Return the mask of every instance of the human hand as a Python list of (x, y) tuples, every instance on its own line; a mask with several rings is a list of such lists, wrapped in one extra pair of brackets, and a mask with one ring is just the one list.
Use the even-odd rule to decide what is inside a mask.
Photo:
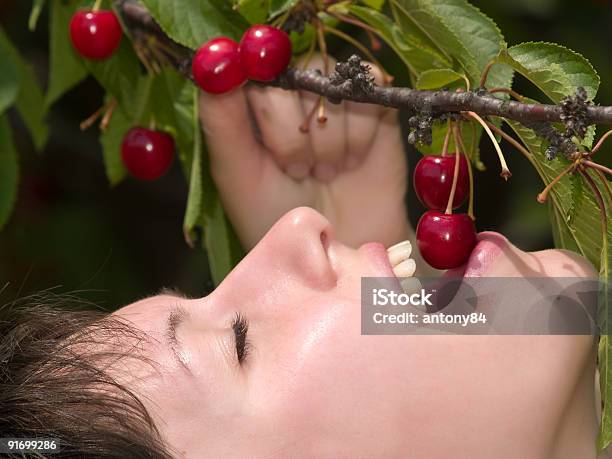
[[(248, 86), (224, 95), (200, 95), (200, 116), (209, 147), (212, 174), (224, 206), (244, 247), (251, 249), (281, 216), (295, 207), (310, 206), (330, 219), (339, 240), (353, 247), (373, 240), (389, 245), (414, 235), (408, 223), (404, 200), (407, 183), (407, 168), (396, 111), (379, 106), (344, 102), (338, 105), (325, 104), (327, 123), (321, 124), (313, 119), (308, 133), (301, 132), (299, 128), (318, 101), (318, 96), (300, 91), (286, 91), (275, 88)], [(316, 55), (308, 66), (323, 69), (323, 59)], [(372, 73), (379, 84), (382, 80), (382, 72), (373, 66)]]

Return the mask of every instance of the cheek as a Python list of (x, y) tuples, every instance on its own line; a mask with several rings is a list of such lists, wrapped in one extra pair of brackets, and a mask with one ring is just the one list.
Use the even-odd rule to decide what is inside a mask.
[[(386, 399), (397, 399), (393, 391), (389, 391), (388, 387), (400, 388), (406, 381), (406, 367), (397, 363), (403, 353), (394, 337), (386, 337), (382, 340), (361, 335), (360, 304), (352, 300), (337, 298), (332, 302), (327, 295), (325, 302), (312, 301), (290, 320), (283, 322), (281, 330), (277, 330), (275, 342), (268, 341), (265, 349), (258, 345), (260, 356), (254, 356), (251, 380), (255, 402), (267, 412), (267, 418), (274, 424), (293, 427), (295, 433), (330, 429), (338, 431), (355, 432), (364, 419), (395, 418), (393, 411), (400, 409), (399, 404), (386, 403)], [(352, 416), (356, 409), (367, 411), (368, 417)]]

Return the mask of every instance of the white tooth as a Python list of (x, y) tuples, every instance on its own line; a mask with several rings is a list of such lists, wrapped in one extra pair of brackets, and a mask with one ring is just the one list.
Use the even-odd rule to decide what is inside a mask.
[[(409, 294), (413, 293), (418, 292), (422, 289), (422, 285), (419, 279), (414, 277), (410, 277), (406, 278), (400, 279), (400, 284), (402, 289), (404, 293)], [(416, 306), (416, 310), (417, 309), (423, 312), (427, 312), (427, 308), (424, 306)]]
[(393, 267), (406, 260), (410, 257), (412, 251), (412, 247), (410, 241), (406, 240), (397, 244), (393, 246), (388, 249), (388, 254), (390, 263)]
[(416, 267), (416, 262), (412, 259), (408, 258), (393, 267), (393, 271), (397, 278), (404, 277), (411, 277), (415, 273)]
[(415, 292), (419, 292), (422, 288), (422, 285), (419, 279), (414, 277), (404, 278), (400, 279), (400, 284), (404, 293), (410, 294)]

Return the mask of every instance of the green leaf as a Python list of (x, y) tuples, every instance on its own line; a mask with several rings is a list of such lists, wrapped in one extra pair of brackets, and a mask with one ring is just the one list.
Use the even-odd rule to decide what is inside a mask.
[(568, 217), (568, 221), (571, 222), (575, 218), (577, 213), (580, 208), (583, 199), (584, 193), (584, 186), (582, 177), (578, 174), (570, 175), (570, 179), (571, 195), (572, 197), (570, 211)]
[(124, 137), (127, 132), (133, 125), (131, 119), (127, 117), (123, 111), (119, 110), (115, 110), (107, 127), (100, 135), (100, 140), (102, 147), (104, 164), (107, 177), (111, 186), (114, 186), (121, 182), (127, 175), (127, 171), (121, 158), (121, 144)]
[(0, 49), (4, 50), (6, 58), (11, 60), (19, 75), (20, 81), (20, 87), (19, 92), (15, 101), (16, 107), (19, 114), (29, 131), (36, 149), (41, 150), (44, 146), (47, 140), (49, 132), (44, 120), (47, 112), (44, 102), (44, 98), (33, 67), (25, 62), (11, 43), (2, 28), (0, 28)]
[(30, 31), (34, 31), (36, 28), (38, 20), (46, 2), (46, 0), (34, 0), (28, 22), (28, 27)]
[(270, 0), (270, 17), (274, 17), (281, 14), (285, 12), (297, 4), (299, 0)]
[(18, 173), (18, 160), (12, 137), (11, 128), (6, 115), (0, 116), (0, 229), (6, 224), (12, 212), (17, 195)]
[(235, 9), (251, 24), (257, 24), (265, 22), (268, 16), (270, 8), (270, 0), (241, 0), (236, 4)]
[(194, 113), (192, 125), (193, 129), (193, 148), (191, 174), (189, 181), (189, 191), (184, 219), (183, 228), (185, 239), (190, 246), (194, 247), (194, 238), (192, 233), (195, 227), (201, 220), (203, 208), (203, 173), (202, 169), (203, 153), (202, 136), (199, 119), (199, 103), (198, 92), (194, 90), (193, 103), (193, 113)]
[[(464, 152), (478, 170), (484, 170), (484, 166), (480, 160), (480, 153), (479, 144), (482, 134), (482, 127), (478, 124), (474, 122), (461, 122), (461, 134), (466, 151)], [(442, 153), (444, 140), (447, 130), (447, 123), (435, 122), (432, 128), (432, 145), (418, 145), (417, 148), (423, 155), (438, 155)], [(452, 153), (455, 152), (455, 147), (454, 136), (450, 136), (448, 148), (448, 152)]]
[(428, 70), (420, 74), (416, 83), (416, 89), (423, 90), (431, 90), (445, 87), (454, 82), (463, 78), (463, 75), (456, 72), (450, 69), (431, 69), (433, 70)]
[(49, 107), (66, 92), (71, 89), (86, 77), (87, 72), (81, 60), (74, 51), (69, 39), (69, 24), (72, 15), (80, 3), (80, 0), (73, 0), (66, 3), (59, 1), (52, 1), (50, 15), (50, 59), (49, 80), (46, 97), (46, 103)]
[(590, 99), (595, 98), (600, 82), (599, 77), (589, 61), (579, 54), (560, 45), (542, 42), (528, 42), (511, 47), (506, 50), (502, 49), (497, 60), (510, 66), (528, 79), (553, 101), (557, 103), (565, 96), (575, 94), (577, 88), (581, 86), (585, 88)]
[(209, 201), (210, 212), (206, 219), (204, 243), (208, 254), (209, 262), (213, 281), (217, 286), (240, 260), (244, 254), (233, 229), (225, 213), (216, 193), (206, 197)]
[[(478, 84), (482, 72), (486, 65), (499, 54), (504, 38), (496, 24), (478, 9), (464, 0), (394, 0), (400, 15), (404, 15), (417, 26), (446, 54), (458, 62), (471, 81), (474, 86)], [(489, 86), (497, 86), (510, 87), (512, 80), (512, 70), (499, 66), (492, 69), (489, 75)]]
[(19, 71), (12, 58), (13, 54), (13, 51), (5, 40), (0, 40), (0, 115), (12, 105), (16, 100), (18, 96), (20, 88), (20, 78)]
[(362, 1), (360, 2), (369, 7), (379, 11), (381, 10), (385, 3), (385, 0), (360, 0)]
[(82, 61), (87, 68), (105, 90), (111, 94), (118, 102), (120, 108), (128, 113), (133, 113), (136, 102), (136, 87), (141, 75), (140, 64), (135, 54), (129, 41), (124, 39), (121, 44), (117, 52), (111, 57), (104, 61)]
[(224, 36), (238, 40), (244, 30), (248, 27), (248, 23), (243, 19), (241, 15), (233, 10), (230, 2), (223, 0), (143, 0), (144, 4), (165, 32), (177, 42), (193, 49), (200, 47), (203, 43), (215, 37)]
[(371, 8), (353, 5), (349, 5), (345, 8), (355, 16), (374, 28), (379, 36), (387, 43), (402, 60), (412, 73), (418, 75), (424, 71), (437, 68), (441, 69), (450, 67), (452, 63), (436, 50), (419, 40), (417, 36), (404, 32), (401, 28), (385, 15)]

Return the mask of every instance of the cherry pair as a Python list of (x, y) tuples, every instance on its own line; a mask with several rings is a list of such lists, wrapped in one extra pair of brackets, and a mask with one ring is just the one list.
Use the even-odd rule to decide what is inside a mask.
[(469, 193), (469, 180), (468, 163), (465, 155), (461, 154), (459, 164), (452, 204), (449, 203), (455, 175), (455, 168), (457, 155), (431, 155), (423, 157), (416, 166), (413, 177), (414, 187), (418, 198), (424, 205), (432, 210), (425, 212), (419, 221), (416, 232), (417, 244), (421, 254), (426, 262), (436, 269), (451, 269), (456, 268), (466, 263), (476, 242), (476, 231), (472, 219), (466, 214), (452, 214), (452, 210), (462, 205)]
[(217, 94), (228, 92), (241, 85), (248, 79), (260, 81), (271, 81), (286, 69), (291, 58), (291, 42), (287, 34), (281, 30), (267, 25), (254, 25), (245, 32), (239, 44), (227, 37), (219, 37), (206, 42), (196, 53), (192, 62), (192, 72), (195, 79), (200, 88), (207, 92)]

